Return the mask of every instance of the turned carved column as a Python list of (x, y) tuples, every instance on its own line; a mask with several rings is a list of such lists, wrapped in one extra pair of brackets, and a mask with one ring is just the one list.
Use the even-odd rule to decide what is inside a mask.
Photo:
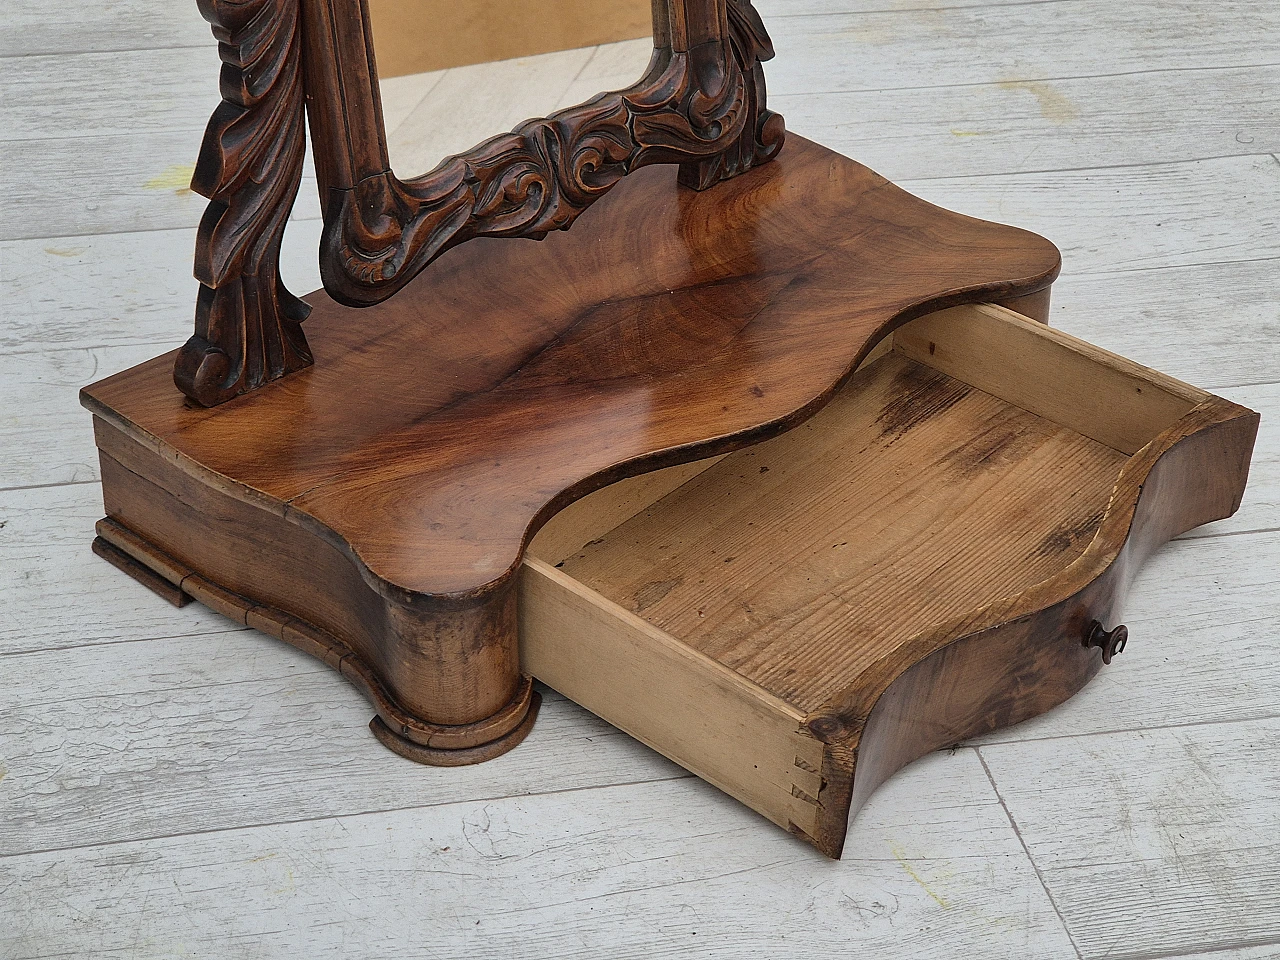
[(198, 0), (201, 14), (212, 24), (223, 62), (220, 83), (223, 100), (209, 121), (191, 187), (210, 200), (197, 234), (194, 273), (200, 282), (194, 334), (181, 349), (175, 368), (175, 382), (188, 397), (205, 406), (216, 405), (311, 364), (313, 359), (300, 325), (310, 308), (285, 288), (279, 274), (280, 244), (300, 183), (305, 147), (304, 98), (300, 15), (297, 0)]

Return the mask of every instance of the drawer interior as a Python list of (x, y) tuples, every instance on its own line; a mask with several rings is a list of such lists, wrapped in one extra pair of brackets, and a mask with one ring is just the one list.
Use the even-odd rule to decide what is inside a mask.
[(1124, 454), (892, 351), (862, 370), (822, 413), (796, 430), (727, 458), (563, 561), (561, 569), (569, 576), (808, 713), (818, 711), (893, 646), (966, 610), (1026, 589), (1061, 569), (1084, 549), (1100, 522)]
[(1118, 475), (1127, 459), (1208, 395), (997, 307), (968, 305), (914, 320), (883, 341), (827, 406), (811, 420), (779, 437), (726, 456), (648, 475), (601, 490), (553, 518), (531, 545), (522, 580), (521, 645), (526, 670), (726, 790), (780, 824), (804, 831), (814, 816), (823, 752), (803, 723), (849, 689), (895, 647), (1000, 599), (1013, 596), (1060, 572), (1085, 550), (1101, 522)]

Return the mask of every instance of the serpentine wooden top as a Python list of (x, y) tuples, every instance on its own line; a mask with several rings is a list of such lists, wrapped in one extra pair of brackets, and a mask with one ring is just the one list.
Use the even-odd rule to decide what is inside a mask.
[(480, 239), (451, 250), (391, 301), (364, 309), (343, 308), (318, 291), (307, 298), (314, 308), (306, 326), (316, 365), (216, 408), (190, 407), (172, 385), (172, 353), (85, 388), (82, 400), (96, 413), (235, 495), (316, 529), (360, 560), (373, 584), (389, 596), (476, 599), (511, 575), (536, 528), (565, 505), (607, 482), (756, 442), (799, 423), (820, 408), (884, 332), (911, 318), (959, 302), (1016, 298), (1042, 290), (1057, 276), (1059, 251), (1034, 233), (952, 214), (911, 196), (854, 161), (792, 135), (780, 159), (702, 193), (678, 188), (672, 166), (639, 170), (584, 215), (573, 230), (538, 243)]

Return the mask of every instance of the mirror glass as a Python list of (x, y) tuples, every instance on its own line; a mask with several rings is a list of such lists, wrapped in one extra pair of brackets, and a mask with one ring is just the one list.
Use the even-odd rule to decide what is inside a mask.
[(650, 0), (463, 0), (369, 0), (391, 167), (401, 179), (428, 172), (447, 156), (467, 151), (490, 136), (511, 130), (522, 121), (580, 103), (602, 91), (625, 88), (641, 77), (652, 53)]

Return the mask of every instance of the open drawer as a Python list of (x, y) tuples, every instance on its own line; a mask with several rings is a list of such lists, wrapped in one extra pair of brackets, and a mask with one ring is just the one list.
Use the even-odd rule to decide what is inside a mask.
[(602, 489), (557, 514), (530, 544), (519, 586), (520, 656), (524, 670), (833, 856), (840, 856), (849, 819), (875, 788), (897, 769), (930, 750), (1037, 715), (1076, 693), (1125, 642), (1117, 623), (1126, 587), (1148, 552), (1186, 529), (1234, 513), (1244, 489), (1258, 415), (995, 306), (963, 306), (913, 320), (882, 342), (825, 408), (802, 426), (739, 452), (634, 478)]

